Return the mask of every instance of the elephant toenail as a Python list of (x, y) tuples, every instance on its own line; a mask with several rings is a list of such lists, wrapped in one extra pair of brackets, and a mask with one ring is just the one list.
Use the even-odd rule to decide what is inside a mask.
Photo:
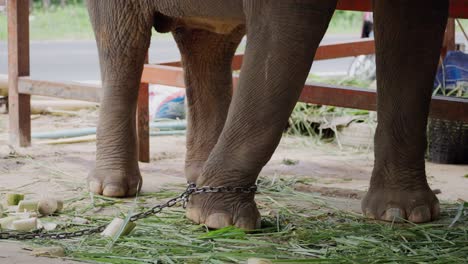
[(186, 213), (186, 218), (187, 218), (197, 224), (201, 223), (201, 218), (200, 220), (201, 212), (199, 208), (187, 208)]
[(430, 209), (426, 206), (419, 206), (414, 208), (413, 209), (408, 219), (408, 220), (415, 223), (420, 223), (427, 222), (431, 221), (432, 217), (431, 218), (431, 213)]
[(98, 194), (102, 194), (102, 187), (101, 183), (93, 181), (90, 181), (88, 187), (89, 185), (89, 190), (91, 193)]
[(210, 215), (209, 215), (206, 220), (205, 223), (209, 228), (216, 229), (222, 228), (227, 226), (231, 226), (233, 223), (230, 215), (225, 213), (214, 213)]
[(387, 209), (382, 217), (382, 220), (393, 222), (403, 222), (403, 221), (405, 218), (406, 217), (404, 211), (398, 208), (390, 208), (388, 209)]
[(112, 185), (107, 185), (104, 187), (103, 194), (104, 196), (113, 197), (124, 197), (126, 194), (126, 192), (124, 188), (120, 186)]
[(236, 227), (249, 231), (252, 231), (261, 227), (261, 219), (257, 217), (240, 217), (236, 222)]

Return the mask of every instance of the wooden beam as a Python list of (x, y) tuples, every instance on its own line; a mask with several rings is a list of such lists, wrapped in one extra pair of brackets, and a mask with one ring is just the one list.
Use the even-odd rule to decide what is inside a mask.
[(468, 99), (462, 98), (451, 97), (443, 96), (432, 96), (430, 111), (429, 115), (431, 118), (451, 120), (460, 121), (468, 123)]
[[(300, 97), (299, 101), (316, 104), (327, 105), (368, 110), (376, 111), (377, 107), (376, 102), (377, 95), (375, 90), (364, 89), (352, 87), (328, 85), (319, 83), (311, 83), (305, 85)], [(468, 122), (468, 99), (440, 96), (433, 96), (431, 101), (430, 116), (432, 118), (463, 121), (464, 122)]]
[(27, 77), (22, 77), (18, 79), (18, 89), (20, 93), (30, 95), (38, 95), (54, 97), (66, 99), (70, 99), (86, 101), (93, 102), (100, 102), (101, 95), (102, 91), (98, 85), (85, 84), (68, 82), (58, 82), (50, 81), (34, 80)]
[(8, 60), (9, 110), (9, 140), (12, 145), (24, 147), (31, 145), (31, 130), (30, 107), (30, 96), (19, 92), (18, 85), (18, 76), (28, 76), (30, 68), (29, 57), (29, 0), (9, 0), (7, 4), (8, 20)]
[(449, 15), (453, 18), (463, 18), (467, 19), (468, 17), (468, 0), (450, 0)]
[[(340, 42), (324, 44), (319, 46), (317, 50), (315, 55), (314, 60), (323, 60), (362, 55), (375, 54), (375, 46), (373, 38), (367, 38), (365, 39), (360, 39), (352, 41)], [(233, 59), (232, 64), (232, 70), (240, 70), (242, 65), (243, 58), (244, 54), (236, 54)], [(175, 63), (171, 63), (171, 65), (178, 66)], [(163, 65), (169, 65), (167, 62)]]
[(336, 8), (340, 10), (359, 11), (372, 11), (372, 1), (370, 0), (339, 0)]
[(169, 66), (178, 67), (182, 67), (182, 62), (180, 61), (169, 61), (167, 62), (162, 62), (157, 64), (160, 65)]
[(146, 83), (158, 84), (178, 87), (181, 88), (185, 88), (183, 69), (180, 67), (146, 64), (143, 71), (142, 78), (141, 82)]
[[(149, 84), (141, 82), (139, 88), (137, 108), (137, 129), (138, 151), (138, 155), (139, 161), (144, 162), (150, 162), (150, 140), (149, 117)], [(145, 59), (145, 63), (148, 63), (148, 54)]]
[[(368, 110), (376, 110), (376, 91), (368, 89), (324, 84), (320, 83), (307, 83), (301, 93), (299, 101), (316, 104), (336, 106)], [(468, 122), (468, 99), (433, 96), (431, 103), (430, 117), (436, 118)], [(144, 75), (152, 77), (145, 77), (144, 81), (157, 84), (161, 84), (185, 88), (183, 81), (183, 71), (180, 67), (175, 67), (152, 65), (145, 65)], [(236, 84), (239, 77), (234, 75), (233, 78), (233, 83)]]
[(355, 56), (362, 55), (375, 54), (375, 45), (373, 39), (365, 38), (367, 39), (362, 39), (351, 41), (332, 43), (321, 45), (317, 50), (315, 55), (314, 60), (321, 60), (338, 58)]
[[(363, 11), (372, 12), (372, 0), (340, 0), (337, 4), (337, 9), (341, 10), (358, 11)], [(450, 5), (449, 6), (449, 13), (450, 17), (457, 18), (468, 18), (468, 0), (449, 0)]]
[(306, 83), (300, 96), (299, 101), (313, 104), (337, 106), (351, 108), (370, 110), (376, 110), (376, 92), (373, 90), (360, 88), (341, 86), (324, 84), (322, 83)]
[(236, 54), (233, 58), (233, 60), (231, 66), (232, 70), (240, 70), (243, 62), (243, 58), (244, 54)]
[[(351, 41), (331, 43), (320, 45), (317, 50), (315, 55), (314, 60), (322, 60), (362, 55), (375, 54), (375, 46), (373, 38), (367, 38), (365, 39), (359, 39)], [(233, 57), (232, 66), (231, 66), (233, 70), (240, 70), (242, 65), (243, 59), (244, 54), (237, 54)], [(182, 63), (175, 61), (166, 62), (160, 63), (157, 65), (176, 67), (182, 67)], [(150, 78), (149, 76), (145, 76), (145, 78)]]

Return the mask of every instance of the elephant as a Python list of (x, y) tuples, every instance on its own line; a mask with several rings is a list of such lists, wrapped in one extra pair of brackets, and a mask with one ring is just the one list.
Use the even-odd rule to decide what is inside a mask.
[[(135, 116), (139, 85), (152, 28), (163, 33), (171, 32), (181, 53), (187, 91), (188, 119), (185, 170), (187, 180), (199, 186), (249, 187), (255, 185), (259, 173), (269, 160), (278, 145), (289, 117), (298, 99), (312, 64), (314, 55), (333, 15), (338, 0), (88, 0), (87, 4), (98, 48), (103, 87), (97, 134), (96, 164), (88, 176), (89, 192), (114, 197), (133, 196), (139, 191), (142, 181), (137, 159)], [(433, 82), (438, 63), (448, 16), (449, 0), (373, 0), (377, 73), (377, 111), (378, 125), (376, 129), (374, 153), (375, 159), (369, 188), (362, 202), (362, 210), (365, 217), (386, 221), (405, 219), (417, 223), (429, 222), (439, 217), (440, 212), (438, 200), (428, 185), (425, 169), (426, 128)], [(186, 218), (214, 229), (232, 225), (248, 230), (257, 229), (260, 224), (260, 215), (254, 199), (255, 193), (206, 193), (192, 196), (186, 207)], [(231, 64), (236, 48), (246, 34), (247, 39), (244, 59), (238, 85), (233, 93)]]

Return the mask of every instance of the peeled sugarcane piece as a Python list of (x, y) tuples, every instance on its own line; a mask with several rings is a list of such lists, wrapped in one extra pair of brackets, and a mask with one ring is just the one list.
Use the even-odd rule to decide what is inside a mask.
[(57, 211), (58, 203), (56, 199), (50, 198), (43, 198), (45, 199), (41, 199), (38, 203), (37, 208), (40, 214), (45, 216), (50, 215)]
[(39, 218), (37, 221), (37, 228), (40, 229), (42, 228), (47, 231), (52, 231), (56, 229), (58, 225), (58, 224), (51, 222), (42, 222)]
[(12, 225), (13, 221), (20, 219), (19, 217), (15, 216), (8, 216), (10, 217), (2, 218), (0, 220), (0, 229), (13, 229)]
[(63, 257), (65, 256), (65, 252), (64, 248), (58, 246), (55, 246), (51, 247), (47, 247), (35, 248), (32, 250), (32, 254), (35, 256), (52, 257)]
[[(118, 233), (125, 221), (123, 219), (119, 218), (114, 218), (112, 221), (101, 234), (102, 236), (113, 237)], [(128, 234), (135, 228), (136, 224), (133, 222), (128, 222), (124, 228), (122, 234), (121, 232), (121, 236), (124, 236)]]
[(9, 193), (7, 194), (6, 195), (6, 199), (7, 205), (12, 206), (18, 205), (20, 201), (24, 200), (24, 196), (23, 194)]
[(37, 228), (37, 218), (28, 218), (30, 219), (25, 219), (17, 220), (13, 221), (12, 226), (14, 230), (25, 232), (33, 230)]
[(269, 264), (273, 263), (271, 261), (267, 259), (255, 258), (250, 258), (247, 260), (247, 264)]
[(36, 212), (29, 212), (25, 211), (27, 212), (19, 212), (13, 213), (9, 213), (10, 216), (14, 216), (19, 218), (17, 219), (24, 219), (36, 217), (38, 216)]
[(36, 212), (38, 209), (38, 201), (34, 200), (23, 200), (19, 202), (17, 212)]

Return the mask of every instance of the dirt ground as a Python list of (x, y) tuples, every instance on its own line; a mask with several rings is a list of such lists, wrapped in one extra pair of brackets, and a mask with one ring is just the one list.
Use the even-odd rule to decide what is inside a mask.
[[(373, 165), (373, 151), (365, 151), (349, 148), (341, 149), (335, 144), (318, 143), (308, 138), (288, 137), (283, 138), (280, 145), (271, 160), (261, 172), (261, 176), (274, 177), (295, 177), (307, 183), (296, 187), (303, 191), (314, 192), (338, 198), (337, 207), (348, 208), (354, 211), (359, 211), (359, 200), (367, 189)], [(94, 162), (95, 152), (95, 142), (53, 145), (45, 144), (39, 140), (33, 140), (31, 148), (13, 148), (8, 145), (8, 116), (0, 113), (0, 194), (14, 190), (26, 193), (31, 197), (48, 195), (52, 194), (66, 199), (74, 196), (86, 190), (86, 176)], [(151, 138), (151, 163), (139, 163), (144, 180), (142, 192), (154, 192), (166, 184), (175, 183), (184, 184), (183, 166), (185, 149), (185, 136), (162, 136)], [(445, 201), (468, 200), (468, 180), (465, 176), (468, 172), (468, 166), (442, 165), (427, 162), (427, 171), (432, 189), (440, 189), (439, 199)], [(32, 132), (41, 132), (54, 130), (96, 126), (97, 110), (80, 110), (76, 115), (61, 114), (57, 115), (33, 115)], [(56, 263), (49, 259), (33, 257), (19, 245), (15, 243), (0, 242), (0, 263)]]

